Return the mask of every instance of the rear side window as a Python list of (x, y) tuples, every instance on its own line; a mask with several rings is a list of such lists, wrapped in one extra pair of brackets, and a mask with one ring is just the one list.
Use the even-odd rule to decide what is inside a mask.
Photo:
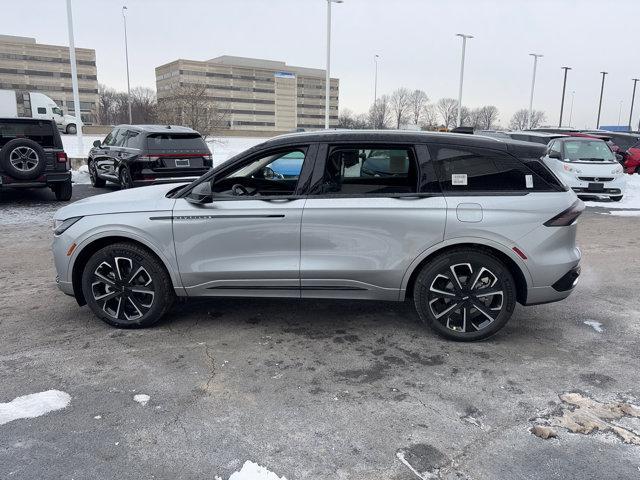
[(326, 162), (320, 194), (331, 195), (377, 196), (387, 194), (408, 193), (417, 192), (417, 173), (416, 162), (412, 149), (399, 147), (336, 146), (331, 148)]
[(201, 152), (208, 149), (202, 137), (196, 133), (156, 133), (147, 135), (147, 147), (149, 151), (194, 151)]
[(33, 121), (24, 122), (18, 121), (0, 121), (0, 146), (4, 145), (9, 141), (16, 138), (26, 138), (34, 141), (46, 148), (56, 148), (55, 136), (52, 122), (48, 121), (35, 122)]
[(436, 146), (433, 150), (442, 188), (444, 192), (467, 194), (490, 192), (507, 192), (555, 191), (559, 189), (556, 185), (552, 175), (547, 175), (547, 180), (536, 171), (546, 168), (540, 164), (533, 167), (506, 153), (489, 150), (452, 146)]

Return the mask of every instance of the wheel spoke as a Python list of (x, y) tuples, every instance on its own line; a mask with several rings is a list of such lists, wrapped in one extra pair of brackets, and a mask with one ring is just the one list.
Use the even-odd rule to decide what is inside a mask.
[(458, 302), (454, 303), (450, 306), (438, 314), (437, 314), (434, 312), (433, 312), (436, 319), (438, 319), (442, 317), (455, 309), (459, 304)]

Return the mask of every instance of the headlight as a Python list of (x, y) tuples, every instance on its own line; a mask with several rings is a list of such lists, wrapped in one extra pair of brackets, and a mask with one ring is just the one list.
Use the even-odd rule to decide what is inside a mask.
[(574, 167), (572, 167), (566, 164), (563, 164), (563, 167), (565, 171), (577, 173), (579, 174), (582, 173), (581, 170), (578, 169)]
[(54, 235), (60, 235), (63, 233), (75, 223), (83, 217), (72, 217), (64, 220), (54, 220), (53, 231), (54, 229)]
[(623, 171), (622, 166), (614, 168), (611, 172), (611, 174), (619, 174), (623, 173)]

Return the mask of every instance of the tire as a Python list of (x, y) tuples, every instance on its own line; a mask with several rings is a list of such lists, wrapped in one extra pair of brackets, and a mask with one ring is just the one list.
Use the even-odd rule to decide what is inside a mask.
[(618, 202), (622, 200), (623, 196), (621, 195), (619, 196), (615, 196), (609, 197), (611, 201)]
[(169, 275), (160, 261), (146, 249), (135, 244), (126, 242), (109, 245), (99, 250), (90, 257), (84, 268), (82, 276), (82, 285), (83, 293), (88, 305), (95, 315), (108, 324), (120, 328), (142, 328), (152, 326), (162, 319), (174, 302), (175, 294)]
[(39, 144), (32, 140), (24, 138), (19, 138), (8, 141), (0, 152), (0, 165), (8, 175), (16, 179), (23, 180), (31, 180), (40, 176), (46, 168), (46, 159), (44, 150)]
[(121, 167), (119, 174), (119, 179), (120, 189), (127, 189), (134, 188), (134, 184), (129, 169), (126, 167)]
[(97, 188), (101, 188), (105, 186), (106, 182), (105, 180), (98, 177), (97, 169), (95, 165), (95, 161), (89, 158), (88, 163), (88, 168), (90, 179), (92, 186)]
[(77, 128), (75, 124), (68, 124), (65, 130), (67, 134), (76, 134), (77, 132)]
[(56, 200), (61, 201), (69, 201), (72, 196), (72, 183), (70, 179), (66, 181), (53, 184), (51, 188), (54, 194), (55, 194)]
[(421, 321), (442, 336), (457, 341), (474, 341), (488, 338), (500, 330), (510, 318), (515, 307), (516, 297), (516, 286), (512, 276), (508, 269), (499, 259), (489, 252), (470, 248), (460, 248), (441, 254), (424, 266), (416, 278), (413, 291), (414, 306)]

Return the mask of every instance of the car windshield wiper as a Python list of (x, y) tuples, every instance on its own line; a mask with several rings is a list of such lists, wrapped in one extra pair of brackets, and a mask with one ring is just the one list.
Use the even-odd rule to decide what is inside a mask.
[(605, 161), (605, 159), (603, 158), (589, 157), (587, 158), (579, 158), (579, 160), (594, 161)]

